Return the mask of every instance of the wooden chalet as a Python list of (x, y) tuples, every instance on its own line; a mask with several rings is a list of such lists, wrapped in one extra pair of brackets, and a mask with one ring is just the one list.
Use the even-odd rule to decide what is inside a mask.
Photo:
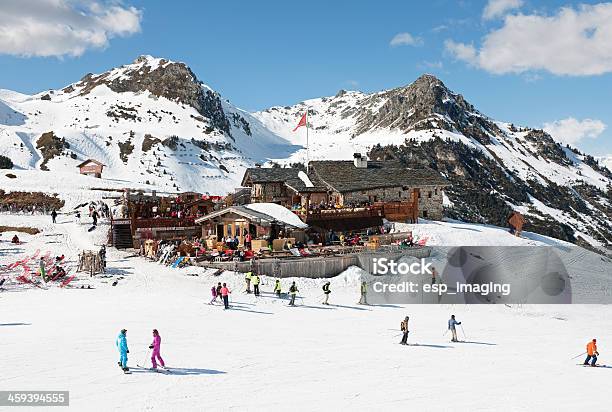
[(94, 177), (101, 178), (102, 172), (105, 165), (98, 161), (93, 159), (88, 159), (76, 166), (80, 169), (79, 170), (80, 174)]
[(353, 161), (313, 161), (309, 163), (309, 172), (294, 168), (251, 168), (246, 171), (241, 184), (251, 189), (251, 202), (271, 202), (280, 204), (295, 211), (310, 225), (324, 228), (341, 230), (375, 226), (381, 223), (383, 216), (389, 220), (415, 222), (419, 217), (431, 219), (442, 219), (443, 209), (443, 189), (449, 184), (436, 171), (426, 168), (409, 168), (396, 161), (369, 161), (363, 155), (355, 154)]

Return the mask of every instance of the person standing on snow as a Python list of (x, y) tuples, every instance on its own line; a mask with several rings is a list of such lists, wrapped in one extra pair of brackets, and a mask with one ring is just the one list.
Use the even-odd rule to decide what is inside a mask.
[(250, 286), (252, 279), (252, 271), (248, 271), (245, 276), (246, 288), (246, 293), (249, 294), (251, 293)]
[(461, 322), (456, 321), (455, 316), (456, 315), (451, 315), (451, 319), (449, 319), (448, 324), (448, 328), (452, 333), (452, 337), (451, 342), (458, 342), (457, 334), (456, 329), (456, 325), (461, 325)]
[(52, 221), (52, 223), (56, 223), (57, 212), (54, 209), (51, 213)]
[(209, 305), (211, 305), (215, 302), (216, 302), (218, 296), (217, 292), (217, 288), (214, 284), (211, 288), (211, 292), (212, 298), (210, 302), (209, 301)]
[(295, 281), (293, 281), (292, 284), (289, 289), (290, 297), (290, 301), (289, 305), (291, 306), (295, 306), (295, 301), (296, 295), (299, 291), (295, 283)]
[(226, 283), (223, 283), (223, 285), (220, 291), (221, 295), (224, 305), (224, 309), (229, 309), (229, 295), (231, 292), (227, 286)]
[(126, 329), (122, 329), (116, 340), (116, 345), (119, 351), (120, 355), (120, 361), (118, 362), (119, 366), (123, 369), (124, 372), (126, 372), (130, 369), (127, 366), (128, 357), (126, 356), (129, 352), (126, 335), (127, 331)]
[(362, 281), (360, 288), (361, 296), (359, 302), (359, 304), (363, 304), (367, 305), (367, 296), (366, 298), (367, 290), (367, 283), (364, 281)]
[(588, 343), (586, 347), (587, 351), (587, 357), (584, 362), (584, 365), (588, 365), (590, 360), (591, 360), (590, 366), (594, 367), (596, 366), (597, 356), (599, 356), (598, 349), (597, 351), (596, 339), (593, 339), (592, 341)]
[(329, 305), (328, 301), (330, 293), (331, 293), (330, 286), (330, 282), (326, 282), (323, 286), (323, 290), (324, 292), (325, 298), (323, 302), (324, 305)]
[(277, 297), (281, 298), (281, 287), (280, 280), (278, 279), (276, 279), (274, 289), (274, 293), (276, 293)]
[(221, 296), (221, 292), (222, 286), (221, 282), (218, 282), (216, 289), (216, 293), (218, 297), (222, 300)]
[(158, 359), (162, 368), (165, 368), (165, 364), (160, 354), (161, 338), (157, 330), (158, 329), (153, 329), (153, 341), (149, 347), (149, 348), (153, 350), (151, 359), (152, 363), (152, 369), (157, 370), (157, 361)]
[(259, 286), (260, 282), (260, 280), (259, 275), (255, 273), (255, 274), (251, 276), (251, 283), (252, 281), (255, 296), (260, 296)]
[(40, 275), (43, 281), (47, 283), (46, 265), (43, 257), (42, 256), (39, 260), (39, 269)]
[(402, 321), (400, 325), (400, 329), (403, 334), (402, 341), (401, 339), (400, 344), (405, 345), (407, 345), (407, 341), (409, 332), (408, 327), (409, 318), (407, 315), (403, 321)]
[(105, 245), (102, 245), (98, 253), (100, 260), (101, 268), (104, 273), (106, 269), (106, 249)]

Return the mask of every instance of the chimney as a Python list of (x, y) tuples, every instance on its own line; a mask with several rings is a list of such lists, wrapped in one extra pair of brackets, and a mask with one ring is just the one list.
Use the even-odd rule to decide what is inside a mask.
[(353, 154), (354, 160), (354, 166), (357, 168), (367, 168), (368, 164), (367, 158), (366, 156), (361, 154), (362, 153), (355, 153)]

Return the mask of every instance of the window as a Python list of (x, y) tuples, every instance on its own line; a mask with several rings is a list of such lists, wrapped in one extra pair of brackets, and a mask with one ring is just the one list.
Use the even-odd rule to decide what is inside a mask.
[(430, 190), (428, 193), (428, 198), (431, 199), (432, 197), (432, 193)]

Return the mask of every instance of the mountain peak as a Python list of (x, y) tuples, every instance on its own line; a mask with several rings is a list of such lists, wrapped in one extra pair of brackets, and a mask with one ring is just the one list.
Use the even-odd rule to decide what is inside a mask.
[(446, 87), (442, 81), (434, 75), (432, 74), (424, 73), (415, 80), (412, 84), (419, 84), (436, 85), (440, 85), (444, 87)]
[(155, 96), (164, 98), (194, 107), (201, 114), (211, 120), (213, 126), (230, 135), (230, 124), (222, 109), (222, 104), (218, 94), (203, 84), (185, 63), (172, 61), (164, 58), (158, 58), (148, 55), (141, 55), (135, 59), (133, 63), (118, 67), (98, 75), (89, 74), (82, 78), (80, 82), (75, 85), (80, 94), (87, 94), (97, 87), (103, 85), (118, 93), (132, 92), (133, 93), (148, 92)]

